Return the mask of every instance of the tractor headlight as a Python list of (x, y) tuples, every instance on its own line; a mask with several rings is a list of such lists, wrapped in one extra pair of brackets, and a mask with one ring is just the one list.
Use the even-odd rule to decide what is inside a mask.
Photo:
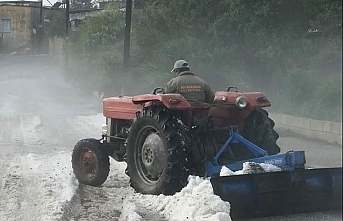
[(102, 124), (102, 135), (107, 135), (107, 127), (108, 129), (107, 125), (108, 124)]
[(239, 96), (241, 97), (237, 97), (235, 103), (238, 108), (242, 109), (246, 107), (248, 103), (247, 99), (245, 98), (247, 97)]

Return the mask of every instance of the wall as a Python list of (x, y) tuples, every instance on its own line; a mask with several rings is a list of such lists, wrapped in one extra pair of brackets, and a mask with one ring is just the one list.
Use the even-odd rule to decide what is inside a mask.
[(314, 139), (326, 142), (333, 144), (337, 144), (342, 145), (342, 123), (326, 121), (322, 121), (305, 118), (296, 117), (284, 114), (271, 113), (270, 116), (275, 122), (275, 127), (276, 131), (281, 132), (291, 132), (307, 138)]
[(66, 54), (65, 52), (66, 42), (64, 38), (54, 37), (56, 38), (51, 38), (49, 41), (49, 53), (57, 63), (63, 66), (66, 65)]
[(31, 30), (31, 24), (30, 26), (31, 18), (31, 8), (27, 7), (9, 6), (0, 6), (0, 19), (11, 19), (11, 33), (3, 33), (2, 48), (6, 51), (11, 51), (18, 48), (23, 47), (29, 42), (29, 38)]

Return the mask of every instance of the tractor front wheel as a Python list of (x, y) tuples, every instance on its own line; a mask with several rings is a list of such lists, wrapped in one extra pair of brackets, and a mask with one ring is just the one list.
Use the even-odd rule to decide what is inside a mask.
[(101, 143), (95, 139), (83, 139), (78, 142), (75, 146), (72, 155), (72, 163), (73, 171), (76, 177), (80, 183), (92, 186), (99, 186), (105, 182), (109, 173), (109, 158), (107, 154), (103, 148)]

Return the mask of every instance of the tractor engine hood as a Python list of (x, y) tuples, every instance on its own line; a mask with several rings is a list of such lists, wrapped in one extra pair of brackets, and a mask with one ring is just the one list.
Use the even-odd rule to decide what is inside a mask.
[(107, 118), (113, 118), (118, 119), (129, 120), (133, 119), (136, 115), (136, 112), (141, 110), (142, 109), (142, 105), (134, 104), (132, 101), (132, 97), (125, 96), (121, 96), (119, 97), (114, 97), (104, 98), (103, 101), (103, 115)]

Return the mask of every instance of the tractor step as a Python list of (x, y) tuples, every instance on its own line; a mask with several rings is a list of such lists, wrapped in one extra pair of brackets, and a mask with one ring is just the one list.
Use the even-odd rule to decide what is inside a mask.
[(231, 218), (246, 218), (267, 216), (325, 210), (338, 209), (342, 209), (342, 168), (321, 168), (319, 169), (299, 169), (291, 171), (283, 171), (252, 174), (227, 176), (221, 177), (213, 177), (210, 179), (215, 194), (221, 197), (222, 200), (230, 202), (231, 206)]

